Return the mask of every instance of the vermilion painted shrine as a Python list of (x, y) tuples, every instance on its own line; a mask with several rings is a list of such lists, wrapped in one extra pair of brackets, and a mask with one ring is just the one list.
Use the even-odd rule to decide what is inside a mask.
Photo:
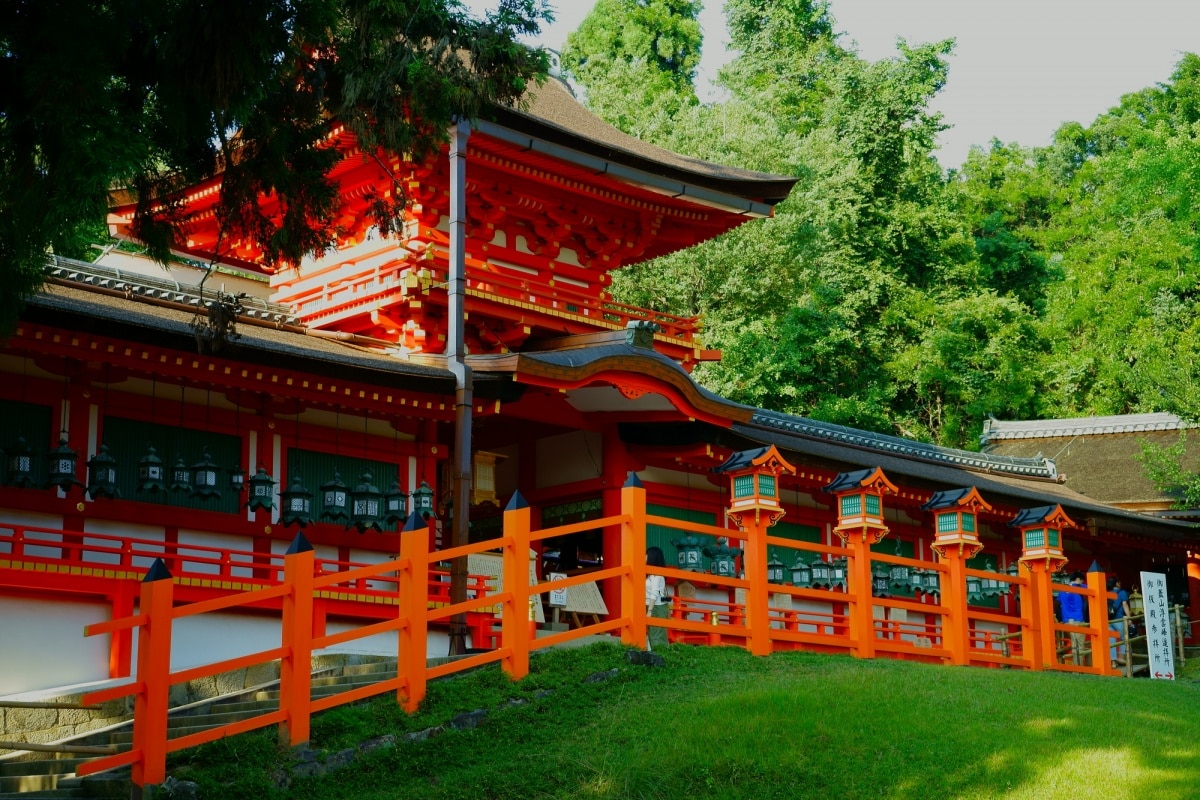
[[(793, 635), (786, 646), (816, 646), (851, 623), (830, 591), (853, 593), (866, 625), (902, 655), (956, 663), (933, 608), (949, 591), (981, 615), (958, 632), (971, 650), (1009, 658), (1008, 638), (1023, 618), (1014, 586), (1027, 509), (1058, 509), (1065, 570), (1098, 568), (1136, 586), (1139, 571), (1166, 572), (1174, 601), (1200, 613), (1200, 564), (1190, 526), (1105, 505), (1078, 493), (1046, 457), (1003, 457), (943, 448), (736, 404), (703, 389), (688, 374), (697, 362), (721, 357), (703, 346), (700, 321), (615, 303), (608, 291), (613, 271), (768, 218), (795, 180), (716, 165), (660, 150), (619, 133), (586, 112), (553, 80), (537, 91), (528, 110), (503, 109), (473, 127), (459, 156), (465, 169), (463, 339), (473, 379), (469, 497), (452, 501), (457, 381), (446, 354), (457, 321), (450, 298), (454, 252), (453, 170), (445, 154), (424, 163), (366, 157), (346, 131), (334, 126), (325, 145), (339, 149), (345, 240), (323, 259), (265, 273), (252, 243), (221, 238), (212, 211), (220, 176), (181, 197), (192, 218), (184, 254), (219, 266), (210, 276), (198, 263), (160, 267), (114, 250), (93, 265), (52, 258), (44, 292), (33, 298), (0, 357), (0, 444), (6, 454), (0, 516), (0, 697), (132, 675), (135, 638), (128, 627), (85, 638), (84, 630), (137, 612), (143, 579), (158, 558), (173, 580), (173, 604), (210, 602), (283, 583), (285, 554), (301, 529), (324, 587), (312, 595), (315, 636), (328, 636), (396, 618), (401, 602), (395, 569), (374, 575), (368, 566), (392, 563), (406, 546), (400, 527), (417, 509), (430, 547), (448, 548), (451, 510), (469, 508), (471, 543), (500, 539), (506, 530), (502, 506), (519, 491), (535, 531), (555, 528), (552, 538), (530, 537), (536, 579), (567, 575), (577, 607), (550, 607), (547, 592), (533, 592), (530, 612), (541, 629), (561, 635), (589, 622), (634, 639), (646, 623), (630, 623), (630, 572), (605, 574), (615, 564), (631, 569), (618, 522), (630, 473), (644, 486), (645, 541), (668, 555), (676, 641), (747, 642), (746, 618), (756, 616)], [(242, 656), (279, 637), (280, 594), (252, 604), (180, 620), (166, 658), (174, 670)], [(768, 450), (790, 466), (769, 476), (776, 522), (762, 551), (753, 552), (734, 522), (743, 512), (730, 456)], [(364, 198), (400, 180), (412, 202), (399, 240), (373, 235)], [(482, 598), (523, 571), (481, 550), (468, 567), (467, 597)], [(498, 601), (466, 610), (471, 651), (503, 648)], [(431, 610), (451, 605), (450, 578), (434, 551), (427, 574), (415, 578)], [(419, 656), (446, 654), (448, 620), (431, 617)], [(958, 572), (936, 564), (954, 531), (971, 541)], [(395, 637), (382, 635), (329, 648), (396, 655)], [(841, 500), (870, 476), (889, 491), (864, 496), (861, 520)], [(855, 562), (847, 541), (864, 524), (878, 534)], [(746, 586), (768, 578), (794, 593), (762, 599)], [(939, 527), (948, 507), (971, 516), (971, 531)], [(114, 234), (126, 233), (133, 207), (117, 206), (109, 217)], [(864, 580), (892, 605), (871, 605)], [(759, 632), (755, 653), (781, 646)]]

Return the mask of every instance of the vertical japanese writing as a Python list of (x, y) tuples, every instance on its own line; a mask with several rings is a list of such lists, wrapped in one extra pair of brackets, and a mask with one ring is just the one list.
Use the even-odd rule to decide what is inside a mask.
[(1141, 577), (1145, 618), (1147, 650), (1149, 657), (1150, 678), (1174, 680), (1173, 634), (1168, 600), (1165, 574), (1142, 572)]

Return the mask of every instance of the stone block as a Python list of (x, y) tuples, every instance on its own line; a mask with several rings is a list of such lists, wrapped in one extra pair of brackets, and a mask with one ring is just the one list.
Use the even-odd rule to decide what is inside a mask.
[(12, 732), (25, 732), (49, 729), (57, 724), (58, 712), (53, 709), (35, 709), (13, 708), (7, 710), (6, 721), (6, 730)]

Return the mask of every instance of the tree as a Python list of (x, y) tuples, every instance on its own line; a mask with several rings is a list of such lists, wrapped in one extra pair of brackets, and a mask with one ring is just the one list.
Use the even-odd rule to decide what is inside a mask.
[[(365, 147), (423, 155), (442, 142), (447, 121), (478, 116), (490, 103), (513, 103), (547, 68), (546, 53), (519, 45), (516, 37), (537, 32), (539, 21), (550, 18), (546, 0), (504, 0), (483, 20), (471, 16), (457, 0), (161, 0), (13, 0), (0, 9), (0, 162), (0, 269), (7, 289), (0, 302), (0, 326), (13, 324), (21, 300), (40, 285), (45, 252), (73, 253), (81, 246), (80, 227), (103, 221), (112, 186), (131, 187), (140, 201), (135, 231), (161, 261), (179, 238), (179, 214), (149, 215), (150, 204), (178, 188), (225, 170), (219, 213), (228, 234), (250, 236), (262, 245), (268, 261), (292, 262), (328, 246), (334, 239), (338, 197), (326, 174), (336, 153), (314, 146), (334, 118), (347, 125)], [(282, 220), (267, 219), (257, 210), (260, 193), (276, 193), (287, 210)], [(387, 232), (396, 208), (381, 201), (377, 206), (380, 225)]]
[(653, 126), (662, 126), (683, 108), (697, 103), (694, 87), (695, 73), (700, 60), (701, 34), (698, 19), (701, 3), (697, 0), (599, 0), (577, 30), (569, 34), (562, 56), (563, 67), (585, 90), (589, 106), (614, 126), (633, 135), (648, 136)]

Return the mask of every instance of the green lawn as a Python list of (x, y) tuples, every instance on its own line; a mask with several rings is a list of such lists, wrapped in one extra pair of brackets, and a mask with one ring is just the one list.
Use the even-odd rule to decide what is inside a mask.
[[(948, 667), (801, 653), (755, 658), (738, 649), (672, 646), (661, 651), (668, 666), (655, 669), (628, 665), (620, 647), (602, 645), (535, 656), (530, 677), (515, 685), (493, 668), (435, 683), (420, 714), (406, 718), (389, 699), (327, 713), (314, 722), (313, 746), (331, 753), (380, 733), (422, 729), (474, 708), (492, 709), (478, 729), (448, 732), (425, 741), (375, 751), (328, 777), (295, 781), (287, 790), (272, 790), (267, 774), (280, 755), (267, 732), (234, 738), (199, 750), (207, 769), (176, 763), (171, 773), (201, 782), (201, 797), (324, 800), (539, 798), (896, 798), (1156, 799), (1200, 797), (1200, 684)], [(615, 668), (620, 672), (605, 681), (585, 682), (584, 677)]]

